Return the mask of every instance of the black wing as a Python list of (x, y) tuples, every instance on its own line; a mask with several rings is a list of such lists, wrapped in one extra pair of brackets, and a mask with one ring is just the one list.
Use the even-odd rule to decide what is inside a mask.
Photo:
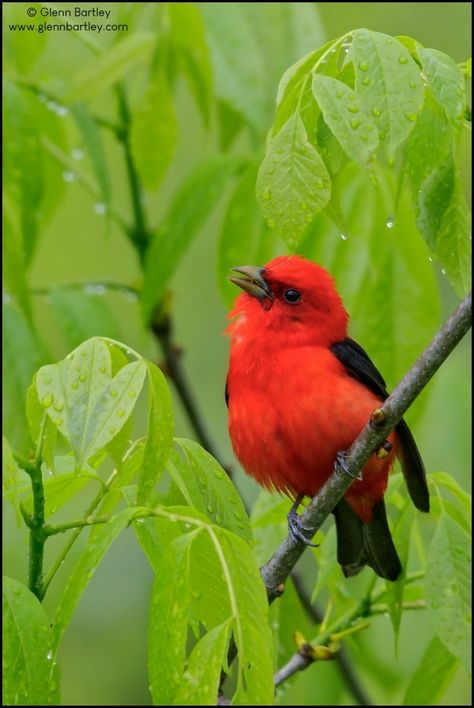
[[(395, 426), (400, 444), (399, 457), (403, 473), (411, 499), (419, 510), (429, 512), (429, 495), (423, 461), (410, 430), (403, 419)], [(330, 347), (336, 357), (345, 367), (350, 375), (362, 383), (384, 400), (388, 397), (385, 381), (363, 348), (352, 339), (347, 337), (343, 340), (335, 343)]]
[(227, 407), (228, 407), (229, 399), (228, 380), (226, 377), (226, 379), (225, 392), (225, 399)]

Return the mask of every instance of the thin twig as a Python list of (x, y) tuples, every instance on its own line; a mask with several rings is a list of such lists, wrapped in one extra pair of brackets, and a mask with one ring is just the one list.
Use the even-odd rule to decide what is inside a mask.
[[(348, 690), (358, 705), (369, 706), (373, 704), (361, 683), (346, 651), (342, 645), (335, 658), (340, 671)], [(323, 614), (316, 604), (311, 603), (310, 599), (302, 581), (300, 574), (293, 568), (291, 576), (296, 591), (303, 608), (307, 614), (315, 624), (320, 624), (323, 620)], [(282, 682), (277, 683), (277, 676), (275, 676), (275, 686)]]
[[(472, 310), (471, 293), (462, 302), (435, 337), (431, 343), (381, 407), (383, 422), (376, 425), (370, 420), (345, 456), (345, 469), (340, 465), (336, 464), (334, 472), (308, 506), (300, 518), (303, 525), (313, 536), (342, 497), (356, 476), (364, 466), (374, 451), (379, 448), (410, 406), (458, 343), (470, 328)], [(282, 594), (279, 588), (284, 582), (306, 547), (302, 542), (293, 540), (289, 535), (283, 542), (261, 571), (270, 601)]]
[(182, 364), (182, 350), (173, 343), (172, 321), (169, 316), (165, 315), (152, 320), (151, 329), (161, 347), (165, 360), (165, 372), (171, 380), (178, 394), (199, 442), (214, 458), (218, 460), (231, 478), (231, 470), (224, 464), (206, 427), (195, 400), (189, 381)]

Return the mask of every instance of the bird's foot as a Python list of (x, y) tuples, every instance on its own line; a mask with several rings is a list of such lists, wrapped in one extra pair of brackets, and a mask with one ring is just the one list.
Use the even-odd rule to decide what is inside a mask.
[(344, 451), (339, 451), (336, 455), (336, 459), (335, 468), (342, 471), (351, 477), (360, 481), (363, 479), (361, 472), (354, 474), (350, 469), (347, 462), (347, 453)]
[(299, 541), (310, 547), (318, 547), (318, 545), (311, 542), (312, 535), (310, 536), (310, 531), (305, 527), (304, 527), (298, 514), (295, 508), (292, 508), (288, 514), (288, 524), (289, 534), (293, 541)]

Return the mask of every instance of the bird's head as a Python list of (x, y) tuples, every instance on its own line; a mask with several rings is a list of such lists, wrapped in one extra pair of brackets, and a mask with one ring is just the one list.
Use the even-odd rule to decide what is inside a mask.
[(306, 259), (294, 255), (277, 257), (262, 267), (252, 266), (245, 266), (233, 268), (235, 275), (230, 276), (230, 280), (245, 291), (237, 299), (229, 316), (233, 318), (239, 316), (237, 320), (231, 324), (228, 330), (232, 338), (248, 333), (272, 331), (272, 338), (278, 338), (278, 344), (287, 344), (309, 345), (314, 344), (327, 345), (346, 336), (348, 316), (331, 276), (325, 269)]

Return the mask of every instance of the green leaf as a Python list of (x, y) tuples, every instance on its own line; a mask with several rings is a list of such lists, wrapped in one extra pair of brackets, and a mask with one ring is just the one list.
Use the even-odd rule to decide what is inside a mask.
[(6, 438), (2, 437), (2, 468), (3, 472), (2, 479), (2, 484), (4, 495), (12, 505), (15, 511), (17, 524), (20, 525), (21, 520), (20, 505), (20, 483), (21, 479), (24, 474), (18, 465), (14, 457), (10, 446)]
[(381, 144), (387, 146), (389, 160), (393, 160), (397, 149), (405, 140), (414, 126), (423, 103), (424, 88), (419, 69), (406, 47), (396, 39), (387, 35), (361, 28), (353, 33), (352, 54), (356, 80), (356, 93), (374, 117), (376, 125), (379, 129)]
[(260, 132), (264, 129), (268, 115), (266, 100), (265, 82), (255, 78), (265, 76), (264, 64), (259, 45), (251, 30), (243, 9), (237, 2), (224, 5), (217, 4), (211, 5), (203, 3), (201, 8), (205, 21), (215, 79), (215, 93), (220, 100), (230, 105), (233, 110), (242, 115), (255, 131)]
[(109, 172), (106, 155), (104, 150), (100, 131), (96, 122), (91, 116), (86, 106), (82, 104), (78, 104), (71, 107), (71, 112), (75, 119), (81, 134), (98, 183), (101, 195), (101, 200), (105, 208), (107, 213), (109, 209), (111, 197), (111, 189)]
[(262, 263), (267, 261), (272, 253), (263, 253), (265, 242), (263, 229), (264, 223), (255, 196), (256, 166), (252, 163), (242, 174), (232, 195), (222, 223), (218, 248), (218, 279), (220, 288), (226, 304), (230, 305), (236, 296), (236, 287), (228, 281), (229, 269), (243, 263)]
[(193, 542), (199, 532), (194, 531), (174, 539), (165, 550), (160, 561), (160, 572), (156, 574), (152, 590), (149, 625), (148, 644), (148, 669), (151, 694), (155, 705), (171, 705), (181, 684), (186, 653), (185, 653), (188, 628), (188, 607), (190, 599), (190, 554)]
[(70, 360), (64, 360), (56, 364), (43, 366), (37, 373), (34, 380), (37, 396), (32, 391), (28, 403), (28, 409), (36, 420), (32, 420), (36, 435), (39, 434), (42, 419), (39, 415), (37, 403), (39, 401), (51, 421), (67, 440), (71, 440), (70, 424), (70, 409), (68, 403), (68, 374), (70, 367)]
[(215, 705), (220, 682), (222, 664), (225, 662), (230, 630), (229, 621), (206, 633), (198, 642), (193, 649), (189, 657), (186, 669), (181, 679), (180, 686), (174, 700), (175, 705)]
[(176, 441), (185, 455), (185, 460), (178, 454), (171, 455), (168, 466), (171, 475), (181, 491), (189, 505), (208, 517), (213, 522), (233, 532), (248, 542), (252, 541), (252, 534), (245, 508), (234, 486), (225, 471), (221, 466), (210, 454), (194, 441), (177, 438)]
[(59, 705), (60, 699), (57, 672), (53, 666), (52, 637), (49, 620), (40, 602), (23, 584), (11, 578), (3, 577), (3, 699), (6, 705)]
[(140, 504), (148, 502), (165, 464), (171, 447), (173, 434), (173, 421), (171, 395), (164, 376), (160, 370), (152, 362), (145, 362), (147, 375), (149, 399), (148, 428), (144, 451), (143, 460), (139, 473), (137, 499)]
[(459, 485), (455, 479), (450, 474), (443, 472), (432, 472), (429, 476), (429, 483), (447, 490), (452, 493), (461, 509), (462, 509), (466, 516), (470, 517), (472, 505), (470, 495), (465, 492)]
[(457, 125), (463, 119), (466, 106), (465, 80), (462, 72), (454, 60), (443, 52), (433, 49), (420, 48), (419, 54), (425, 75), (437, 102), (444, 111), (451, 122)]
[(56, 445), (58, 429), (49, 417), (43, 422), (45, 411), (39, 399), (36, 382), (37, 378), (37, 374), (34, 375), (32, 383), (27, 390), (26, 401), (26, 414), (28, 426), (35, 451), (38, 444), (39, 436), (42, 435), (42, 460), (46, 465), (49, 470), (54, 472), (55, 468), (54, 455)]
[(75, 75), (65, 99), (69, 103), (87, 101), (104, 92), (121, 79), (134, 67), (145, 60), (149, 55), (157, 39), (152, 33), (144, 32), (134, 32), (131, 36), (123, 40), (99, 56), (95, 56), (93, 60)]
[(456, 291), (462, 295), (466, 293), (470, 286), (471, 274), (471, 222), (470, 213), (465, 200), (459, 174), (456, 170), (453, 162), (449, 160), (431, 172), (421, 185), (419, 192), (417, 226), (435, 254)]
[[(69, 472), (70, 473), (58, 474), (43, 480), (43, 484), (45, 495), (45, 518), (48, 518), (55, 513), (71, 500), (79, 491), (86, 487), (95, 475), (85, 473)], [(24, 501), (25, 508), (31, 514), (33, 510), (33, 497), (30, 489), (27, 488), (28, 494)], [(99, 481), (97, 477), (95, 481)]]
[(145, 189), (153, 190), (158, 188), (162, 181), (175, 153), (178, 134), (177, 118), (173, 104), (173, 98), (164, 69), (155, 73), (149, 83), (141, 104), (133, 114), (131, 130), (131, 148), (136, 168)]
[(469, 535), (448, 516), (444, 514), (439, 520), (429, 548), (428, 565), (425, 582), (427, 604), (434, 621), (435, 630), (438, 636), (454, 656), (460, 658), (468, 672), (470, 667), (471, 647), (470, 635), (471, 621), (471, 595), (470, 578), (471, 556)]
[(352, 330), (354, 338), (362, 344), (386, 379), (389, 389), (399, 382), (409, 368), (431, 340), (439, 325), (439, 294), (435, 276), (429, 260), (426, 246), (418, 236), (413, 221), (413, 212), (404, 195), (390, 229), (386, 225), (387, 214), (382, 212), (379, 198), (376, 205), (377, 211), (371, 238), (371, 256), (352, 315)]
[(146, 375), (146, 363), (141, 360), (128, 364), (119, 371), (95, 401), (93, 407), (88, 406), (85, 414), (78, 460), (82, 463), (88, 460), (99, 451), (104, 449), (125, 424), (134, 409)]
[(4, 427), (4, 432), (14, 449), (18, 451), (27, 451), (30, 444), (28, 429), (25, 413), (25, 398), (28, 387), (35, 372), (46, 358), (43, 346), (36, 333), (30, 326), (24, 315), (15, 307), (4, 303), (3, 308), (4, 320), (3, 324), (4, 344), (3, 371), (5, 407), (9, 414), (5, 416)]
[(400, 626), (403, 612), (402, 607), (404, 596), (411, 536), (413, 524), (415, 517), (415, 511), (411, 500), (407, 500), (404, 508), (400, 514), (392, 534), (395, 545), (401, 562), (402, 570), (396, 582), (386, 582), (386, 594), (390, 617), (394, 631), (395, 649), (397, 652)]
[(212, 71), (205, 35), (205, 30), (200, 11), (193, 3), (170, 3), (168, 7), (171, 24), (170, 32), (173, 46), (178, 55), (185, 77), (207, 127), (209, 123), (213, 88)]
[[(24, 78), (36, 73), (37, 65), (37, 60), (45, 48), (48, 36), (46, 33), (37, 31), (28, 33), (28, 41), (24, 42), (24, 36), (22, 31), (4, 31), (5, 53), (5, 58), (7, 65), (11, 63), (16, 74)], [(24, 8), (15, 3), (4, 6), (4, 13), (5, 27), (15, 24), (23, 24), (25, 20)], [(42, 7), (42, 3), (31, 3), (31, 7), (39, 14)]]
[(438, 705), (458, 666), (458, 660), (447, 650), (445, 645), (435, 636), (426, 648), (405, 692), (402, 705), (422, 706), (427, 705)]
[(304, 125), (299, 115), (295, 113), (287, 122), (276, 136), (270, 140), (265, 157), (259, 169), (256, 188), (258, 200), (270, 227), (278, 230), (290, 247), (294, 248), (298, 239), (316, 213), (322, 210), (329, 200), (331, 191), (330, 177), (322, 159), (314, 146), (309, 142)]
[(3, 222), (3, 228), (4, 238), (3, 245), (4, 267), (4, 288), (8, 294), (15, 297), (25, 316), (31, 321), (31, 310), (26, 268), (26, 262), (19, 219), (12, 194), (6, 194), (4, 199)]
[(29, 262), (36, 243), (39, 226), (39, 213), (44, 189), (43, 168), (39, 138), (36, 130), (33, 98), (27, 95), (8, 80), (4, 81), (4, 104), (5, 132), (3, 160), (4, 164), (4, 183), (7, 193), (17, 206), (25, 259)]
[(372, 118), (366, 114), (363, 106), (351, 88), (342, 82), (329, 77), (315, 75), (312, 84), (313, 93), (321, 109), (326, 123), (339, 142), (341, 146), (350, 157), (357, 162), (364, 165), (373, 160), (378, 146), (378, 134)]
[(200, 622), (208, 631), (229, 621), (239, 652), (239, 663), (237, 673), (237, 690), (232, 702), (236, 704), (263, 705), (272, 702), (273, 686), (271, 646), (272, 640), (267, 618), (268, 608), (266, 594), (253, 553), (247, 543), (227, 530), (210, 524), (206, 518), (196, 512), (190, 513), (188, 507), (171, 507), (160, 510), (163, 517), (167, 516), (175, 527), (178, 521), (184, 529), (196, 526), (196, 531), (187, 532), (175, 539), (157, 547), (160, 570), (157, 574), (152, 598), (149, 642), (149, 672), (154, 702), (161, 704), (173, 703), (184, 672), (188, 626), (196, 632)]
[(123, 510), (106, 523), (100, 525), (100, 530), (98, 527), (93, 542), (89, 541), (79, 557), (75, 566), (72, 571), (59, 601), (55, 618), (53, 648), (56, 653), (63, 634), (71, 619), (77, 605), (83, 593), (108, 549), (117, 536), (141, 510), (135, 507)]
[(69, 349), (76, 347), (85, 340), (95, 336), (106, 336), (116, 339), (121, 338), (117, 323), (104, 295), (93, 288), (97, 286), (85, 286), (84, 292), (76, 290), (54, 289), (50, 291), (49, 296), (55, 319)]
[(146, 255), (142, 302), (144, 318), (148, 322), (152, 316), (154, 308), (162, 296), (172, 276), (186, 249), (205, 223), (233, 174), (241, 164), (241, 159), (231, 156), (217, 156), (195, 169), (183, 184), (174, 198), (164, 222), (155, 234)]

